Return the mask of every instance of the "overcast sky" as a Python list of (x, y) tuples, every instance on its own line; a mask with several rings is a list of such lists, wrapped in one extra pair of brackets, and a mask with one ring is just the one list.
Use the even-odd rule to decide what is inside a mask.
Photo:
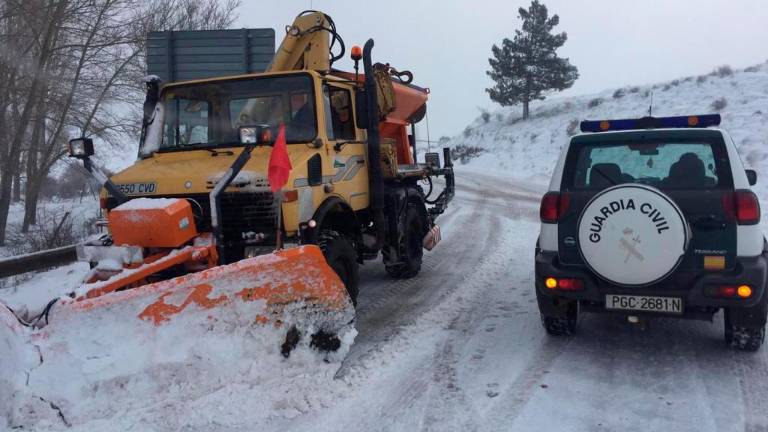
[[(484, 89), (492, 85), (485, 74), (492, 44), (499, 44), (504, 37), (512, 37), (519, 24), (517, 8), (530, 5), (529, 1), (503, 0), (429, 0), (390, 0), (386, 1), (346, 0), (244, 0), (234, 27), (271, 27), (276, 29), (277, 44), (282, 38), (285, 25), (290, 24), (297, 13), (310, 7), (324, 11), (332, 16), (348, 48), (354, 44), (362, 45), (369, 37), (375, 40), (374, 61), (387, 62), (398, 69), (410, 69), (415, 75), (414, 83), (432, 90), (429, 107), (430, 136), (433, 140), (442, 135), (456, 135), (479, 114), (478, 107), (495, 108)], [(578, 67), (581, 76), (574, 86), (560, 95), (588, 94), (613, 87), (651, 83), (710, 72), (716, 66), (726, 64), (739, 68), (768, 61), (768, 0), (543, 0), (551, 12), (560, 16), (559, 30), (568, 32), (568, 42), (557, 52)], [(352, 70), (348, 57), (338, 67)]]

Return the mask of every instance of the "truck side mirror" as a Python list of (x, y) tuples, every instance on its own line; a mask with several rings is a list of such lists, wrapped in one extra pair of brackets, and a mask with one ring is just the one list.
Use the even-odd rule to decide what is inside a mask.
[(754, 170), (750, 169), (746, 169), (745, 171), (750, 186), (754, 186), (757, 182), (757, 172)]
[(439, 153), (434, 152), (430, 152), (425, 154), (425, 161), (426, 165), (431, 167), (435, 169), (439, 169), (441, 168), (440, 164), (440, 160)]
[(355, 95), (356, 121), (356, 125), (358, 129), (368, 129), (368, 121), (369, 111), (367, 106), (367, 102), (366, 95), (364, 90), (358, 89)]
[(80, 159), (86, 159), (93, 155), (94, 155), (94, 151), (93, 140), (85, 137), (73, 139), (68, 142), (68, 152), (70, 157), (74, 157)]

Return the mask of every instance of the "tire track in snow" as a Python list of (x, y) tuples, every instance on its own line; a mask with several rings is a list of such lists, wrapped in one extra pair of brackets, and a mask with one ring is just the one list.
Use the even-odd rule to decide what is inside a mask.
[[(442, 343), (437, 346), (433, 363), (434, 370), (431, 378), (433, 391), (424, 416), (425, 422), (423, 430), (457, 430), (461, 431), (476, 430), (478, 414), (471, 400), (459, 383), (459, 371), (456, 365), (461, 361), (460, 357), (461, 349), (469, 339), (473, 337), (486, 317), (486, 313), (492, 305), (499, 302), (490, 290), (482, 290), (483, 287), (504, 286), (499, 280), (504, 277), (493, 269), (499, 269), (499, 262), (504, 256), (501, 250), (509, 240), (509, 235), (503, 232), (499, 239), (495, 231), (489, 231), (485, 240), (486, 247), (484, 256), (488, 257), (471, 273), (467, 273), (459, 284), (463, 288), (461, 293), (474, 294), (473, 298), (462, 298), (457, 306), (453, 306), (446, 312), (446, 316), (454, 315), (446, 327), (447, 332)], [(489, 226), (497, 227), (501, 223), (499, 216), (493, 215)]]
[(503, 389), (504, 393), (513, 396), (502, 400), (491, 411), (498, 414), (487, 419), (487, 430), (508, 430), (538, 389), (543, 379), (559, 356), (565, 351), (570, 342), (570, 339), (557, 340), (545, 339), (543, 343), (539, 346), (523, 371), (512, 383)]
[(735, 364), (742, 395), (742, 401), (745, 413), (744, 424), (744, 432), (768, 432), (768, 418), (765, 413), (768, 408), (768, 360), (767, 347), (763, 347), (758, 353), (749, 353), (735, 352), (731, 354)]
[[(361, 291), (357, 313), (357, 328), (360, 334), (336, 376), (344, 377), (381, 350), (380, 346), (398, 335), (403, 328), (413, 324), (422, 313), (429, 310), (457, 288), (460, 275), (457, 269), (474, 269), (492, 245), (493, 241), (478, 241), (478, 235), (491, 236), (491, 230), (482, 231), (489, 222), (481, 222), (489, 217), (484, 205), (471, 205), (468, 210), (457, 214), (450, 219), (442, 241), (432, 252), (424, 255), (422, 270), (416, 278), (399, 280), (389, 278), (380, 262), (370, 265), (361, 272)], [(455, 201), (462, 201), (466, 198), (460, 191)], [(486, 193), (481, 195), (485, 204)], [(461, 254), (456, 253), (457, 249), (463, 250)]]
[[(462, 215), (459, 222), (470, 221), (470, 225), (464, 224), (459, 226), (488, 227), (482, 234), (483, 241), (478, 241), (477, 235), (464, 229), (450, 244), (467, 244), (466, 240), (485, 245), (479, 256), (486, 258), (471, 266), (462, 263), (461, 267), (467, 270), (451, 290), (445, 290), (443, 297), (455, 294), (456, 287), (462, 287), (462, 293), (475, 294), (473, 299), (461, 299), (458, 307), (447, 301), (448, 305), (440, 304), (436, 309), (446, 308), (445, 316), (454, 316), (445, 328), (449, 333), (441, 344), (436, 345), (431, 375), (414, 374), (411, 386), (422, 389), (424, 380), (429, 384), (429, 401), (423, 415), (422, 430), (476, 430), (479, 415), (471, 400), (459, 384), (457, 367), (462, 345), (480, 331), (487, 312), (494, 304), (508, 300), (502, 279), (508, 279), (507, 268), (504, 248), (513, 240), (512, 236), (498, 230), (502, 223), (514, 223), (520, 219), (537, 220), (539, 196), (517, 193), (514, 189), (506, 188), (496, 180), (494, 184), (475, 182), (476, 186), (464, 186), (459, 191), (470, 192), (471, 196), (463, 196), (461, 201), (471, 203), (473, 212), (468, 216)], [(399, 288), (410, 286), (418, 280), (413, 279), (402, 284), (394, 284)], [(470, 251), (464, 251), (463, 258), (478, 256)], [(493, 292), (483, 287), (498, 287)], [(549, 364), (535, 359), (540, 364)], [(470, 289), (466, 285), (476, 285)]]

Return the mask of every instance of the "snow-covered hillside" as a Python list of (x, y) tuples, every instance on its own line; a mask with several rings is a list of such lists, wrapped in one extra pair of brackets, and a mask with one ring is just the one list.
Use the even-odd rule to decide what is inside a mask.
[(531, 104), (531, 119), (524, 121), (520, 118), (522, 110), (519, 106), (504, 108), (480, 116), (465, 129), (463, 133), (451, 139), (449, 146), (454, 147), (461, 145), (484, 149), (480, 156), (467, 162), (471, 166), (501, 171), (508, 177), (534, 180), (546, 184), (562, 148), (571, 135), (578, 133), (579, 121), (587, 119), (634, 118), (646, 115), (653, 95), (653, 116), (700, 114), (720, 112), (723, 117), (721, 126), (730, 132), (739, 149), (746, 167), (757, 169), (759, 176), (758, 185), (761, 197), (765, 201), (768, 189), (768, 63), (732, 72), (727, 66), (705, 75), (685, 77), (667, 82), (606, 90), (598, 94), (570, 97), (556, 97)]

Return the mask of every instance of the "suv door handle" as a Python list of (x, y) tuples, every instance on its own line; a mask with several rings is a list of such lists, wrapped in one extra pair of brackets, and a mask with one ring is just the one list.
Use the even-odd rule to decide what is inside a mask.
[(721, 229), (725, 229), (727, 225), (725, 221), (721, 219), (717, 218), (713, 216), (704, 216), (696, 219), (692, 224), (695, 228), (705, 231), (717, 230)]

